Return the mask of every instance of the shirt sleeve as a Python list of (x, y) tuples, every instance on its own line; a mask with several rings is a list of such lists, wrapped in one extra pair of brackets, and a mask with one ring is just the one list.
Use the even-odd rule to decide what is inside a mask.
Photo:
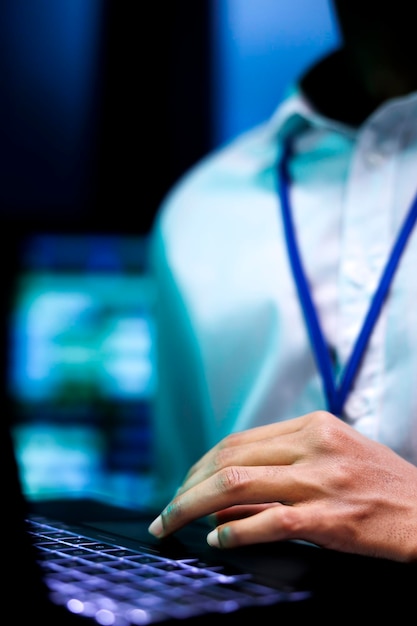
[(180, 279), (170, 254), (169, 238), (163, 218), (170, 207), (165, 206), (155, 223), (150, 242), (150, 270), (156, 286), (156, 308), (155, 312), (156, 334), (156, 356), (157, 386), (152, 409), (151, 433), (153, 446), (153, 475), (156, 485), (149, 505), (159, 508), (164, 506), (172, 497), (191, 465), (206, 451), (208, 444), (205, 432), (204, 381), (199, 380), (202, 369), (198, 366), (199, 352), (192, 321), (184, 300), (183, 293), (178, 283)]

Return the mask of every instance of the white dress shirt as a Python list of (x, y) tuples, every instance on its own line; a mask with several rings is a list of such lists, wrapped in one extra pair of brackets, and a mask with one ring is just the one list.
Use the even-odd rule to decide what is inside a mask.
[[(292, 212), (303, 263), (322, 328), (333, 355), (336, 369), (340, 374), (351, 352), (397, 234), (417, 191), (417, 94), (385, 103), (356, 129), (318, 115), (298, 89), (281, 104), (270, 120), (209, 155), (182, 179), (169, 194), (158, 215), (152, 237), (152, 260), (157, 288), (158, 389), (154, 417), (155, 468), (157, 479), (154, 496), (157, 506), (164, 506), (193, 462), (228, 433), (294, 417), (326, 407), (322, 381), (307, 332), (288, 257), (277, 190), (277, 162), (285, 135), (294, 134), (294, 155), (290, 165), (293, 182), (290, 191)], [(417, 465), (417, 231), (411, 234), (343, 411), (343, 419), (370, 438), (383, 442)]]

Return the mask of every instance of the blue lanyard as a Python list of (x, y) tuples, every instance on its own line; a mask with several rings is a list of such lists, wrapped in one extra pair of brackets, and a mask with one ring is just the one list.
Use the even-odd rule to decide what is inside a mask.
[(291, 156), (291, 148), (288, 142), (284, 146), (282, 155), (278, 165), (278, 180), (284, 229), (289, 257), (311, 343), (313, 347), (317, 364), (322, 378), (327, 402), (327, 410), (341, 418), (344, 405), (361, 362), (366, 347), (388, 291), (394, 274), (407, 241), (417, 219), (417, 195), (414, 199), (394, 245), (378, 286), (374, 294), (362, 328), (346, 365), (339, 385), (336, 383), (329, 350), (321, 329), (299, 253), (291, 211), (289, 191), (291, 181), (288, 167)]

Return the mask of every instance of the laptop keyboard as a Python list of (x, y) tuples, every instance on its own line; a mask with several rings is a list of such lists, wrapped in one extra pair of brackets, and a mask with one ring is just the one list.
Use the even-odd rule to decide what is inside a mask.
[(64, 525), (54, 525), (39, 518), (27, 520), (28, 528), (39, 555), (38, 559), (52, 600), (56, 604), (66, 606), (69, 611), (93, 618), (102, 626), (121, 626), (151, 624), (172, 618), (181, 619), (212, 613), (227, 613), (249, 606), (269, 605), (277, 602), (300, 599), (290, 592), (280, 591), (255, 583), (249, 575), (230, 572), (224, 568), (211, 566), (196, 559), (175, 560), (143, 551), (129, 549), (109, 543), (100, 542), (67, 530)]

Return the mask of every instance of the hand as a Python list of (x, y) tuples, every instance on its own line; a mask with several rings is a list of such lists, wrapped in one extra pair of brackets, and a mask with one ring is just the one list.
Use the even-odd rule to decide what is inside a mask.
[(150, 526), (149, 531), (157, 537), (165, 537), (197, 518), (210, 515), (217, 526), (206, 538), (211, 546), (230, 548), (249, 544), (291, 539), (304, 540), (330, 549), (404, 561), (417, 560), (417, 468), (380, 443), (372, 441), (329, 413), (318, 411), (297, 418), (229, 435), (201, 458), (190, 470), (176, 496)]

